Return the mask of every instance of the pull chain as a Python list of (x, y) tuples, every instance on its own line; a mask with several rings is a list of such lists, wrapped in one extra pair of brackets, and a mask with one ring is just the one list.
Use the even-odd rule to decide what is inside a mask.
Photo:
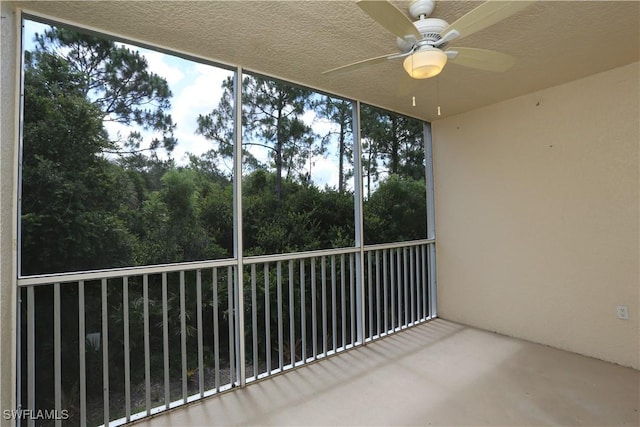
[(439, 95), (439, 78), (436, 78), (436, 93), (437, 111), (437, 115), (440, 116), (441, 116), (441, 110), (439, 100), (440, 100)]

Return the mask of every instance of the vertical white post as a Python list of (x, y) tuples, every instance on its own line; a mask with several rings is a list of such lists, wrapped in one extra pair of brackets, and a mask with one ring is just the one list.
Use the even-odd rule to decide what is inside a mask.
[(86, 427), (87, 422), (86, 381), (86, 349), (85, 302), (85, 290), (84, 281), (82, 280), (78, 282), (78, 328), (79, 334), (78, 338), (79, 346), (79, 375), (80, 421), (80, 427)]
[(203, 337), (203, 312), (202, 289), (202, 273), (199, 268), (196, 272), (196, 289), (197, 293), (196, 300), (197, 305), (196, 309), (197, 313), (197, 328), (198, 350), (198, 375), (199, 393), (201, 398), (204, 397), (204, 360)]
[(145, 371), (145, 407), (146, 415), (150, 415), (151, 405), (151, 390), (150, 386), (151, 382), (150, 373), (150, 342), (149, 309), (148, 274), (143, 276), (143, 305), (144, 327), (144, 337)]
[(296, 359), (295, 350), (296, 346), (295, 329), (295, 308), (294, 285), (294, 261), (289, 259), (288, 264), (288, 271), (289, 293), (289, 339), (290, 359), (291, 367), (295, 367), (295, 357)]
[[(13, 92), (14, 96), (6, 96), (1, 99), (2, 120), (0, 124), (3, 144), (3, 152), (0, 173), (5, 188), (14, 187), (10, 200), (7, 194), (0, 194), (0, 203), (4, 208), (0, 214), (0, 222), (15, 225), (0, 228), (0, 249), (10, 248), (17, 254), (12, 259), (10, 268), (3, 268), (0, 277), (0, 287), (7, 287), (1, 290), (0, 313), (11, 312), (11, 325), (4, 325), (0, 333), (0, 341), (7, 345), (0, 345), (0, 379), (0, 386), (5, 393), (0, 392), (0, 408), (24, 409), (22, 398), (22, 361), (25, 348), (22, 343), (22, 324), (21, 317), (24, 292), (16, 285), (15, 278), (22, 274), (21, 259), (22, 235), (21, 231), (22, 203), (22, 185), (24, 102), (23, 42), (24, 36), (21, 11), (10, 13), (14, 6), (5, 6), (7, 2), (0, 2), (2, 25), (0, 25), (2, 48), (5, 55), (0, 65), (3, 75), (14, 75), (13, 83), (8, 78), (2, 82), (2, 91), (8, 94)], [(28, 408), (35, 411), (35, 381), (32, 375), (28, 374), (27, 398)], [(31, 364), (34, 348), (28, 337), (27, 352), (27, 369), (35, 368), (35, 361)], [(27, 318), (28, 336), (34, 336), (35, 324), (28, 322), (35, 321), (35, 316)], [(36, 425), (33, 419), (24, 424), (18, 419), (14, 425)], [(33, 287), (28, 287), (28, 291), (33, 303)], [(27, 310), (34, 314), (33, 307), (28, 305)], [(7, 381), (6, 378), (20, 378), (16, 381)], [(9, 205), (9, 199), (13, 208), (6, 209)], [(18, 143), (8, 144), (10, 140)], [(10, 301), (16, 303), (12, 308)], [(10, 384), (6, 389), (3, 384)], [(28, 388), (33, 384), (33, 389)]]
[(332, 309), (332, 315), (331, 319), (332, 329), (332, 349), (335, 353), (337, 350), (337, 311), (336, 276), (336, 262), (335, 255), (331, 255), (331, 287)]
[(354, 100), (352, 110), (352, 130), (354, 145), (354, 187), (355, 209), (355, 245), (360, 250), (356, 254), (356, 319), (357, 339), (356, 343), (364, 344), (365, 341), (364, 336), (365, 314), (363, 308), (365, 304), (364, 298), (365, 294), (363, 289), (364, 285), (364, 279), (363, 275), (364, 267), (364, 247), (363, 224), (363, 195), (362, 168), (362, 154), (360, 124), (360, 102)]
[(237, 67), (234, 82), (234, 95), (235, 97), (234, 108), (235, 115), (234, 120), (234, 135), (235, 139), (234, 148), (234, 190), (233, 194), (234, 200), (234, 255), (237, 261), (235, 280), (235, 321), (236, 327), (235, 331), (236, 337), (236, 371), (238, 375), (239, 386), (244, 387), (246, 383), (245, 360), (244, 321), (243, 272), (243, 242), (242, 235), (243, 231), (242, 212), (242, 89), (243, 71), (241, 67)]
[(376, 334), (379, 338), (381, 334), (381, 309), (380, 286), (380, 257), (379, 259), (380, 250), (375, 250), (375, 283), (376, 315)]
[[(435, 228), (434, 182), (433, 169), (432, 134), (431, 124), (425, 122), (423, 126), (426, 176), (427, 216), (427, 239), (436, 239)], [(436, 247), (435, 243), (428, 244), (428, 276), (429, 304), (430, 308), (429, 313), (429, 317), (437, 317), (437, 291), (436, 268)]]
[[(35, 365), (35, 294), (33, 285), (27, 288), (27, 372), (28, 381), (27, 388), (28, 391), (27, 400), (28, 409), (34, 411), (36, 410), (35, 401), (36, 403), (35, 392), (36, 392)], [(30, 418), (27, 422), (27, 427), (35, 427), (35, 422), (34, 418)]]
[(277, 313), (277, 328), (278, 346), (278, 367), (281, 372), (284, 368), (283, 353), (284, 350), (283, 345), (283, 316), (282, 309), (283, 311), (282, 300), (282, 262), (277, 260), (276, 266), (277, 278), (276, 283), (277, 287), (276, 291)]
[(218, 279), (218, 270), (215, 266), (212, 271), (212, 288), (213, 310), (213, 327), (214, 349), (214, 384), (216, 392), (220, 392), (220, 346), (219, 339), (220, 335), (219, 324), (219, 318)]
[(102, 366), (103, 374), (103, 408), (104, 422), (105, 426), (109, 426), (110, 416), (109, 411), (110, 407), (109, 396), (109, 359), (108, 320), (108, 304), (107, 279), (102, 279), (101, 284), (102, 331), (102, 346), (103, 368)]
[(312, 316), (311, 320), (312, 326), (312, 344), (313, 360), (317, 359), (318, 352), (317, 345), (317, 318), (316, 287), (316, 258), (312, 256), (310, 265), (311, 285), (311, 308)]
[(341, 336), (342, 350), (346, 349), (347, 344), (346, 337), (346, 293), (345, 289), (346, 283), (345, 260), (345, 256), (346, 255), (342, 254), (340, 260), (340, 281), (341, 305), (340, 303), (341, 311)]
[(388, 250), (384, 248), (382, 257), (383, 259), (383, 267), (382, 265), (383, 273), (383, 311), (384, 321), (383, 330), (385, 335), (389, 333), (388, 320), (388, 261), (387, 263), (388, 255)]
[[(62, 399), (61, 376), (61, 326), (60, 287), (60, 283), (55, 283), (54, 286), (54, 385), (54, 404), (56, 413), (59, 414), (62, 409)], [(55, 419), (55, 427), (61, 427), (61, 419)]]
[(169, 364), (169, 360), (168, 315), (168, 301), (167, 278), (167, 272), (162, 272), (162, 301), (163, 323), (162, 321), (163, 329), (163, 362), (164, 372), (163, 370), (164, 378), (164, 395), (165, 409), (169, 409), (170, 405), (170, 385)]
[(179, 277), (179, 292), (180, 306), (181, 348), (181, 361), (182, 383), (182, 397), (183, 403), (187, 403), (188, 392), (187, 381), (187, 346), (186, 323), (186, 316), (185, 275), (185, 271), (181, 269)]
[(252, 321), (252, 340), (253, 362), (253, 373), (254, 379), (257, 379), (259, 370), (258, 363), (258, 334), (257, 311), (257, 301), (256, 278), (256, 265), (251, 263), (251, 299)]
[(356, 306), (355, 297), (355, 271), (354, 260), (355, 258), (353, 253), (349, 253), (349, 294), (350, 308), (349, 306), (350, 314), (350, 337), (349, 344), (354, 346), (356, 342), (356, 323), (355, 304)]
[(300, 291), (301, 333), (301, 358), (303, 363), (306, 363), (307, 356), (306, 355), (306, 291), (305, 260), (301, 259), (299, 264), (300, 286)]
[(124, 276), (123, 279), (123, 318), (124, 362), (125, 386), (125, 417), (127, 422), (130, 421), (131, 413), (131, 384), (130, 361), (130, 339), (129, 316), (129, 294), (128, 277)]
[(270, 301), (269, 288), (270, 284), (269, 275), (269, 263), (264, 263), (263, 272), (264, 270), (264, 289), (265, 311), (265, 346), (266, 370), (267, 374), (271, 375), (271, 326)]

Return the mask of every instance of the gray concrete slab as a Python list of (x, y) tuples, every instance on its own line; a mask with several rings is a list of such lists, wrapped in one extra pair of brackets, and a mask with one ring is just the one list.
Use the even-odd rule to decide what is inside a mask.
[(407, 425), (523, 426), (541, 425), (586, 426), (640, 426), (640, 371), (602, 361), (438, 319), (369, 344), (274, 377), (253, 383), (244, 388), (210, 398), (136, 423), (137, 427), (166, 426), (261, 425), (351, 425), (370, 426)]

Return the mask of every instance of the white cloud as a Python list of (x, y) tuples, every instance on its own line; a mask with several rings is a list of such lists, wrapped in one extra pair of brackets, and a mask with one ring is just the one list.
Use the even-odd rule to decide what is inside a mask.
[(338, 167), (334, 160), (321, 157), (312, 158), (311, 177), (313, 182), (320, 187), (327, 185), (330, 187), (337, 188), (339, 180), (339, 172)]
[(171, 57), (163, 53), (145, 49), (139, 49), (141, 54), (147, 59), (149, 70), (158, 75), (166, 79), (170, 87), (174, 86), (182, 80), (185, 76), (183, 72), (179, 66), (170, 65), (167, 60), (171, 58)]
[[(180, 152), (190, 152), (194, 154), (201, 154), (212, 148), (211, 142), (202, 136), (196, 134), (198, 114), (206, 115), (216, 108), (223, 93), (222, 83), (232, 72), (201, 64), (191, 63), (186, 71), (189, 83), (178, 90), (174, 90), (171, 113), (173, 120), (177, 125), (175, 134), (178, 140), (179, 146), (175, 151)], [(175, 159), (179, 160), (177, 154)]]

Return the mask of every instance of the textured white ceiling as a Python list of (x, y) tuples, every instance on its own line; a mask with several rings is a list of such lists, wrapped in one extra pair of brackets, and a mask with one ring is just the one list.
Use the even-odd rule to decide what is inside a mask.
[[(540, 1), (512, 17), (461, 40), (455, 40), (451, 45), (497, 50), (517, 57), (516, 66), (504, 73), (477, 71), (449, 63), (439, 77), (426, 80), (412, 80), (405, 74), (400, 61), (383, 63), (367, 68), (337, 75), (321, 75), (322, 71), (359, 60), (396, 52), (395, 37), (373, 21), (352, 1), (39, 1), (18, 3), (28, 11), (135, 40), (281, 78), (427, 120), (436, 120), (438, 104), (445, 117), (638, 61), (640, 56), (640, 1)], [(481, 3), (473, 1), (439, 1), (432, 16), (452, 22)], [(398, 7), (407, 12), (409, 1), (394, 1)], [(412, 106), (413, 95), (417, 106)]]

